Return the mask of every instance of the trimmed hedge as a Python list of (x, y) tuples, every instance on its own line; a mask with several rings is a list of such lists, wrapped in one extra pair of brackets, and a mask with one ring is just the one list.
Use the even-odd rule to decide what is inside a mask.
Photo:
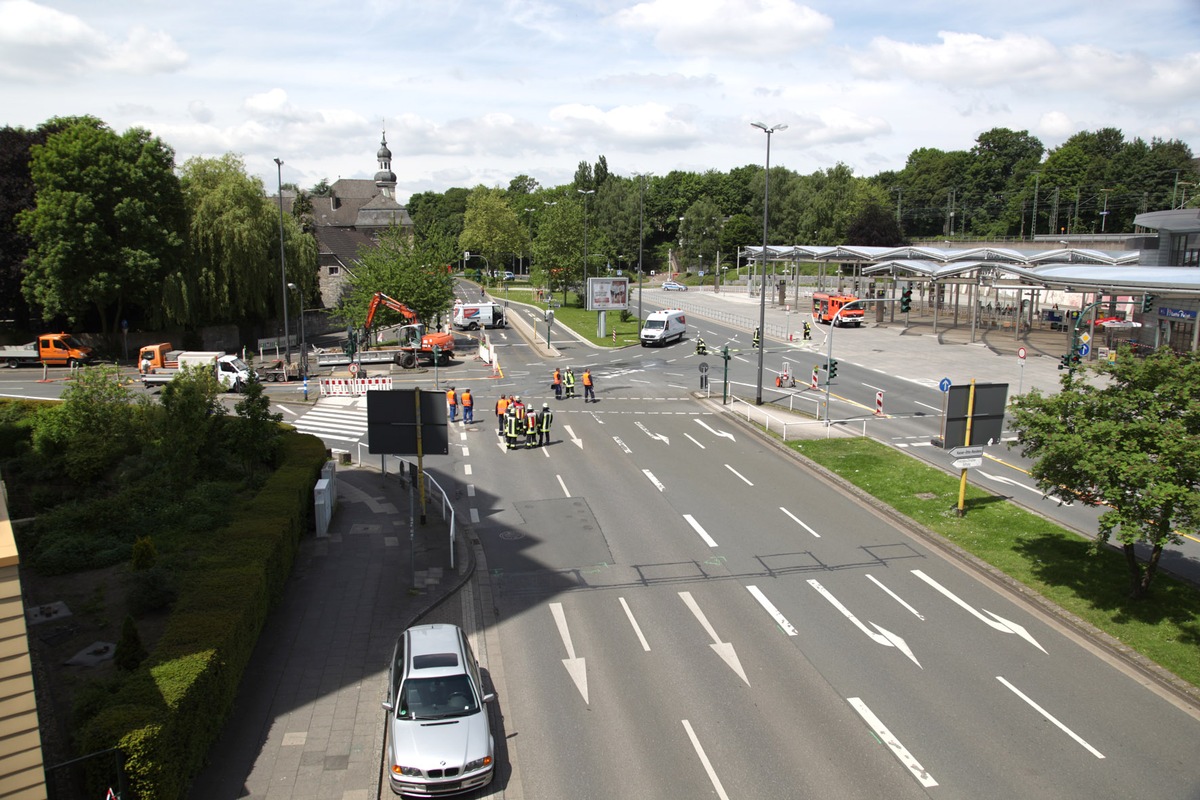
[(282, 438), (279, 466), (256, 497), (237, 508), (229, 525), (198, 547), (191, 568), (181, 576), (179, 595), (166, 628), (154, 651), (97, 715), (83, 727), (79, 737), (80, 752), (93, 752), (116, 746), (121, 750), (134, 797), (159, 800), (183, 797), (230, 712), (241, 679), (271, 608), (278, 602), (292, 570), (301, 535), (307, 528), (312, 510), (312, 489), (326, 460), (325, 445), (315, 437), (291, 433)]

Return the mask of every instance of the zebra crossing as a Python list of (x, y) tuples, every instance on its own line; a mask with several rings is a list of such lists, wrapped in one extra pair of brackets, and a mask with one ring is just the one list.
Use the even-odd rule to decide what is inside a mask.
[(316, 436), (328, 443), (355, 444), (362, 440), (367, 432), (366, 398), (340, 398), (335, 397), (321, 399), (314, 407), (292, 420), (285, 414), (284, 421), (295, 427), (298, 431)]

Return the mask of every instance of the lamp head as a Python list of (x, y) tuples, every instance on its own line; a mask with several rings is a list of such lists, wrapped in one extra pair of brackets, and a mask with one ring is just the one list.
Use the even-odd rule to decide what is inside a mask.
[(279, 168), (280, 167), (282, 166), (284, 162), (280, 159), (276, 157), (276, 158), (273, 159)]

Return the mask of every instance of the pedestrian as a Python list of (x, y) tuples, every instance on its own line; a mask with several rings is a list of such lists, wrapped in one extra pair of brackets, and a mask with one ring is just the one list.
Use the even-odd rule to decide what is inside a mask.
[(552, 377), (552, 387), (554, 391), (556, 400), (561, 400), (563, 388), (562, 383), (562, 375), (559, 368), (555, 367)]
[(448, 406), (449, 422), (455, 422), (457, 417), (457, 409), (458, 399), (455, 387), (451, 386), (446, 393), (446, 398)]
[(502, 437), (505, 435), (505, 417), (509, 404), (507, 396), (502, 394), (497, 401), (495, 408), (495, 412), (497, 417), (498, 429), (498, 435)]
[(761, 341), (760, 329), (756, 326), (753, 333), (752, 349), (759, 349)]
[(549, 445), (549, 440), (551, 427), (553, 420), (553, 414), (548, 403), (544, 403), (541, 413), (539, 415), (539, 445)]
[(517, 445), (518, 425), (514, 406), (510, 406), (505, 416), (505, 430), (506, 448), (509, 450), (515, 449)]
[(524, 424), (526, 409), (525, 404), (521, 401), (520, 396), (514, 395), (512, 404), (514, 412), (520, 425)]
[(698, 335), (696, 339), (695, 351), (696, 355), (706, 355), (707, 353), (706, 345), (704, 339)]
[(806, 321), (803, 324), (803, 339), (806, 341), (811, 339), (811, 328), (810, 323)]
[(592, 374), (589, 368), (585, 368), (582, 377), (582, 382), (584, 389), (584, 393), (585, 403), (590, 401), (595, 402), (594, 386)]
[(473, 397), (469, 388), (466, 388), (462, 394), (460, 400), (463, 411), (463, 424), (473, 424)]
[(526, 433), (525, 446), (528, 450), (537, 445), (538, 427), (537, 413), (532, 409), (527, 409), (525, 423), (526, 421), (525, 435)]
[(575, 378), (572, 367), (568, 367), (565, 378), (566, 398), (571, 400), (575, 395)]

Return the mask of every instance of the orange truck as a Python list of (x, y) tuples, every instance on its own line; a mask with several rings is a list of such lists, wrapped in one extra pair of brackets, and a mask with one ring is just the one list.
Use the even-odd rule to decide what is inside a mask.
[(860, 328), (866, 315), (864, 309), (860, 307), (844, 308), (859, 299), (851, 295), (842, 295), (823, 293), (813, 293), (813, 315), (814, 321), (824, 324), (833, 324), (836, 315), (838, 326), (852, 325)]
[(35, 341), (24, 345), (0, 347), (0, 360), (12, 368), (24, 365), (43, 364), (47, 366), (61, 366), (72, 367), (91, 363), (94, 359), (94, 354), (91, 348), (85, 346), (69, 334), (63, 333), (41, 334)]
[(172, 343), (155, 343), (157, 344), (146, 345), (140, 348), (138, 359), (139, 372), (144, 374), (166, 369), (175, 369), (179, 368), (178, 359), (179, 350), (173, 349)]

